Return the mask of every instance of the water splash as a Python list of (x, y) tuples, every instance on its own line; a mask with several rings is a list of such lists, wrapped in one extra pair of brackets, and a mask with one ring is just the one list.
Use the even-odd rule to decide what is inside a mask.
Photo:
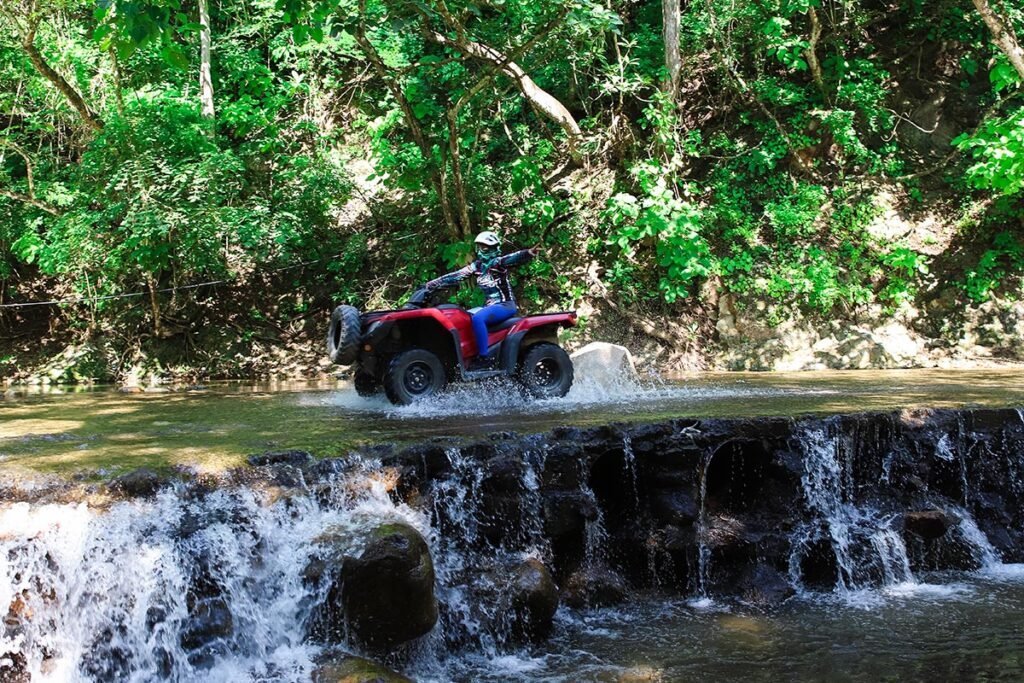
[(317, 647), (304, 641), (305, 625), (314, 596), (302, 578), (320, 536), (328, 530), (358, 548), (362, 531), (387, 519), (400, 519), (422, 529), (427, 520), (405, 506), (395, 505), (379, 487), (369, 486), (349, 497), (346, 508), (323, 506), (312, 496), (295, 496), (269, 504), (257, 492), (246, 489), (218, 490), (198, 497), (169, 489), (150, 501), (117, 502), (105, 513), (80, 505), (11, 506), (0, 513), (0, 598), (21, 601), (21, 632), (0, 644), (2, 654), (23, 656), (32, 679), (96, 681), (174, 679), (238, 680), (268, 678), (279, 681), (308, 680)]
[(805, 555), (814, 543), (822, 539), (821, 528), (825, 531), (836, 565), (835, 591), (856, 601), (856, 594), (877, 585), (888, 586), (916, 583), (902, 535), (894, 526), (896, 515), (887, 515), (871, 505), (857, 504), (853, 501), (851, 475), (840, 458), (838, 438), (830, 433), (827, 426), (805, 430), (800, 441), (804, 455), (804, 471), (801, 478), (804, 500), (812, 515), (811, 520), (798, 526), (791, 539), (789, 574), (794, 585), (803, 588), (801, 565)]
[(999, 567), (1003, 564), (1000, 554), (992, 545), (972, 517), (964, 508), (954, 508), (953, 512), (959, 519), (956, 529), (962, 539), (971, 550), (972, 555), (982, 571), (992, 571)]

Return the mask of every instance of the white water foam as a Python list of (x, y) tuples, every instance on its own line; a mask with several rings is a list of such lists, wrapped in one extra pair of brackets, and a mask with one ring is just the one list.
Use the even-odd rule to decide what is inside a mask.
[[(179, 680), (238, 681), (250, 680), (307, 681), (319, 648), (305, 642), (305, 623), (314, 598), (302, 577), (319, 537), (326, 532), (357, 549), (363, 538), (361, 532), (384, 521), (400, 519), (429, 534), (428, 522), (422, 514), (392, 503), (379, 482), (353, 491), (337, 491), (344, 504), (337, 507), (319, 505), (313, 496), (298, 496), (266, 506), (251, 489), (219, 490), (194, 500), (169, 489), (150, 501), (119, 502), (104, 513), (80, 505), (14, 505), (0, 511), (0, 604), (19, 602), (20, 630), (0, 640), (0, 658), (21, 658), (33, 681)], [(192, 598), (222, 612), (231, 626), (198, 657), (183, 645), (194, 608)], [(194, 597), (197, 583), (212, 586), (211, 597)]]
[(510, 381), (502, 380), (451, 385), (442, 393), (407, 406), (394, 406), (381, 394), (370, 397), (359, 397), (352, 386), (328, 395), (306, 394), (300, 397), (301, 404), (326, 405), (357, 413), (377, 414), (386, 419), (398, 420), (443, 417), (507, 415), (514, 414), (534, 415), (575, 411), (603, 407), (615, 407), (628, 412), (642, 412), (659, 403), (709, 401), (737, 398), (838, 393), (827, 389), (816, 390), (781, 388), (759, 388), (747, 386), (695, 386), (680, 382), (665, 382), (655, 378), (637, 380), (617, 376), (610, 378), (592, 379), (578, 376), (567, 397), (551, 399), (529, 399), (522, 396), (518, 387)]

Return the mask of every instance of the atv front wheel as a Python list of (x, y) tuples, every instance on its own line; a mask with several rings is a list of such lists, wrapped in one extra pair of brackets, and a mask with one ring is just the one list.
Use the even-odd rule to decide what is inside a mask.
[(359, 311), (355, 307), (347, 305), (340, 305), (332, 312), (327, 337), (327, 352), (330, 359), (333, 363), (341, 365), (350, 365), (357, 359), (361, 333), (361, 321)]
[(435, 354), (423, 349), (412, 349), (403, 352), (392, 358), (384, 375), (383, 384), (388, 399), (395, 405), (407, 405), (439, 393), (444, 387), (447, 380), (444, 368), (440, 360)]
[(544, 342), (530, 347), (524, 356), (518, 372), (518, 380), (528, 394), (536, 398), (556, 398), (565, 396), (572, 386), (574, 375), (573, 364), (567, 353), (560, 347), (555, 344)]

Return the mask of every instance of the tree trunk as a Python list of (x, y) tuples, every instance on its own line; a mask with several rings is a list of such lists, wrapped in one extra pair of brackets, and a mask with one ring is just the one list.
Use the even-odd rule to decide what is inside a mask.
[(88, 106), (78, 91), (47, 63), (37, 48), (34, 43), (38, 23), (34, 23), (23, 37), (22, 46), (36, 70), (60, 91), (88, 126), (97, 132), (102, 131), (104, 126), (103, 122)]
[(208, 0), (198, 0), (201, 29), (200, 30), (201, 62), (200, 66), (201, 108), (202, 115), (207, 118), (213, 119), (215, 115), (213, 96), (213, 89), (211, 73), (211, 41), (210, 22), (208, 8)]
[(437, 32), (428, 31), (427, 36), (435, 42), (454, 48), (472, 57), (486, 61), (494, 65), (515, 83), (520, 91), (537, 113), (560, 126), (567, 135), (570, 153), (574, 159), (579, 159), (578, 143), (583, 133), (572, 115), (563, 104), (549, 93), (539, 87), (521, 67), (493, 48), (482, 44), (466, 40), (461, 42), (456, 42)]
[(459, 213), (459, 219), (464, 237), (472, 232), (472, 228), (462, 175), (457, 124), (457, 112), (453, 110), (448, 113), (449, 146), (452, 165), (453, 181)]
[(680, 45), (680, 0), (662, 0), (663, 29), (664, 58), (667, 77), (661, 86), (674, 103), (678, 93), (681, 68)]
[(158, 338), (163, 338), (163, 328), (157, 294), (157, 282), (152, 276), (148, 276), (148, 286), (150, 298), (151, 311), (153, 319), (154, 329), (154, 335)]
[(987, 0), (973, 0), (974, 4), (986, 25), (992, 34), (993, 40), (1006, 56), (1024, 82), (1024, 52), (1006, 22), (994, 11)]
[(808, 17), (810, 21), (811, 31), (810, 38), (808, 46), (804, 52), (813, 80), (824, 98), (828, 101), (828, 97), (824, 82), (821, 64), (817, 56), (816, 50), (821, 36), (821, 25), (815, 8), (813, 6), (808, 8)]

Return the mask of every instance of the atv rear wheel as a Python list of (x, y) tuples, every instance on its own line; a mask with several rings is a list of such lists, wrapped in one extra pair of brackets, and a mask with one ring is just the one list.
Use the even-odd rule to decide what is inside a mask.
[(327, 352), (331, 361), (336, 364), (343, 365), (350, 365), (357, 359), (361, 334), (361, 321), (359, 311), (355, 307), (347, 305), (340, 305), (332, 312), (327, 337)]
[(560, 347), (555, 344), (544, 342), (530, 347), (525, 354), (519, 368), (517, 376), (518, 380), (528, 394), (536, 398), (556, 398), (565, 396), (572, 386), (574, 375), (573, 364), (567, 353)]
[(443, 365), (438, 356), (424, 349), (411, 349), (398, 354), (390, 362), (383, 378), (383, 385), (388, 399), (395, 405), (407, 405), (439, 393), (445, 386), (447, 379)]
[(380, 383), (375, 376), (369, 373), (359, 371), (355, 373), (353, 380), (355, 390), (360, 397), (370, 397), (376, 395), (382, 388)]

